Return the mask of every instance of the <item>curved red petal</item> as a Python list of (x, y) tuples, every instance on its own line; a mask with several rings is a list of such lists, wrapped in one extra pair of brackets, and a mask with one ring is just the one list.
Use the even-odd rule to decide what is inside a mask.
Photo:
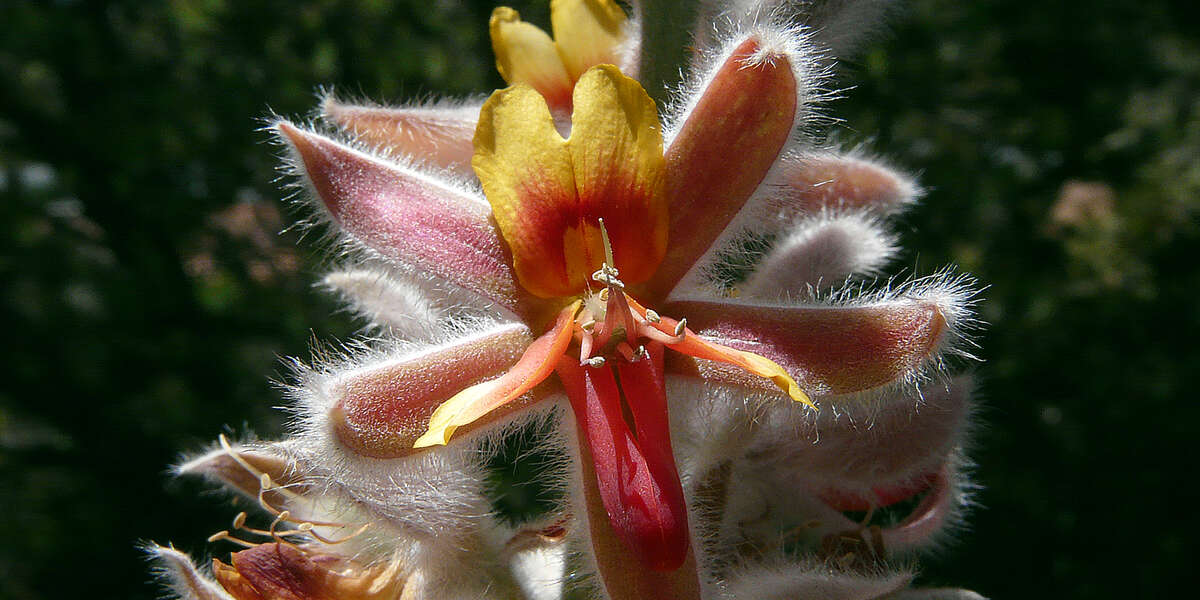
[(791, 134), (797, 113), (797, 84), (789, 59), (781, 55), (763, 59), (763, 43), (752, 37), (739, 45), (714, 76), (666, 151), (667, 192), (669, 207), (669, 246), (659, 270), (647, 284), (650, 300), (665, 297), (720, 235), (764, 178)]
[(558, 371), (586, 440), (601, 498), (613, 530), (643, 566), (656, 571), (673, 571), (682, 565), (690, 550), (686, 507), (671, 448), (662, 365), (663, 347), (655, 345), (650, 358), (634, 363), (623, 363), (615, 367), (582, 367), (567, 358), (560, 361)]
[[(716, 301), (681, 301), (665, 307), (674, 315), (687, 315), (689, 328), (701, 336), (724, 346), (760, 355), (782, 366), (803, 389), (822, 394), (846, 394), (864, 391), (903, 380), (937, 355), (949, 327), (941, 306), (933, 300), (902, 298), (863, 306), (827, 307), (759, 305)], [(735, 373), (721, 372), (722, 366), (697, 365), (691, 369), (704, 368), (705, 374), (753, 386), (761, 384), (747, 380), (740, 371)]]

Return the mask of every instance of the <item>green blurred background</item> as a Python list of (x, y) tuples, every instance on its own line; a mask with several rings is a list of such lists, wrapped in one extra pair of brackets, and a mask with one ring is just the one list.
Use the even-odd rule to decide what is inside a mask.
[[(181, 451), (198, 449), (223, 431), (271, 436), (281, 431), (280, 395), (268, 379), (283, 378), (280, 356), (307, 357), (311, 340), (349, 339), (357, 325), (312, 287), (322, 262), (314, 242), (282, 230), (294, 220), (276, 183), (276, 152), (258, 129), (264, 115), (309, 115), (320, 85), (384, 102), (483, 93), (498, 86), (484, 26), (493, 2), (286, 1), (38, 2), (0, 2), (0, 322), (11, 335), (0, 351), (0, 598), (151, 598), (159, 595), (134, 544), (148, 538), (203, 555), (213, 550), (203, 540), (232, 516), (225, 501), (194, 482), (173, 482), (165, 471)], [(927, 199), (899, 223), (908, 250), (897, 265), (922, 275), (951, 262), (985, 281), (980, 378), (983, 422), (973, 452), (982, 489), (970, 529), (925, 564), (924, 582), (968, 586), (996, 598), (1163, 596), (1183, 592), (1197, 562), (1190, 468), (1198, 414), (1192, 383), (1200, 367), (1195, 341), (1200, 320), (1200, 230), (1200, 16), (1192, 2), (1107, 0), (1040, 3), (917, 0), (893, 21), (890, 31), (841, 68), (838, 84), (855, 87), (831, 105), (842, 141), (861, 143), (920, 175)], [(511, 2), (532, 22), (549, 22), (542, 2)]]

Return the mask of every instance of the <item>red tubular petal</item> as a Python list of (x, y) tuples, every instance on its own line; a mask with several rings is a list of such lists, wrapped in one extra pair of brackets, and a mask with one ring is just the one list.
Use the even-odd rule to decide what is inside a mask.
[(762, 58), (760, 41), (752, 37), (742, 43), (715, 75), (666, 151), (667, 190), (670, 219), (667, 254), (654, 278), (647, 284), (649, 302), (666, 296), (725, 229), (763, 179), (791, 134), (797, 112), (797, 84), (788, 59), (784, 55)]
[[(683, 301), (670, 304), (663, 310), (688, 317), (689, 328), (701, 336), (725, 346), (754, 353), (779, 363), (805, 390), (828, 394), (842, 394), (858, 392), (895, 382), (912, 373), (936, 353), (947, 329), (946, 319), (937, 303), (918, 299), (899, 299), (860, 307), (813, 307), (757, 305), (721, 302)], [(673, 368), (693, 372), (700, 370), (702, 375), (753, 387), (761, 386), (761, 382), (746, 377), (743, 372), (714, 363), (689, 365), (679, 362)]]
[(427, 175), (386, 162), (282, 121), (276, 128), (293, 148), (304, 168), (307, 178), (334, 220), (351, 236), (385, 256), (414, 266), (519, 313), (532, 301), (516, 282), (511, 267), (511, 258), (490, 218), (490, 208), (482, 198), (472, 197)]
[(436, 348), (377, 366), (358, 369), (341, 376), (328, 392), (336, 397), (329, 416), (334, 432), (342, 443), (355, 453), (376, 458), (393, 458), (413, 453), (413, 442), (424, 432), (435, 409), (462, 389), (507, 370), (520, 358), (532, 339), (524, 326), (508, 325), (452, 345)]
[[(657, 571), (674, 571), (682, 565), (689, 552), (686, 506), (671, 450), (662, 367), (662, 347), (656, 346), (649, 359), (616, 367), (584, 368), (568, 359), (560, 361), (558, 371), (586, 440), (601, 498), (613, 530), (642, 566)], [(630, 429), (622, 409), (622, 392), (637, 432)]]

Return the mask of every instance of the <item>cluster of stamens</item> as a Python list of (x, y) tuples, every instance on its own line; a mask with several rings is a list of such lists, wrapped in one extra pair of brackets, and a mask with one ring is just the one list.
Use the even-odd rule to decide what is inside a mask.
[(582, 307), (575, 319), (574, 339), (580, 346), (580, 366), (601, 367), (609, 360), (619, 357), (629, 362), (637, 362), (650, 355), (640, 340), (649, 340), (667, 344), (679, 344), (686, 335), (686, 319), (681, 319), (674, 328), (674, 335), (669, 335), (654, 326), (663, 320), (655, 311), (643, 308), (629, 298), (624, 291), (625, 287), (614, 264), (612, 250), (602, 218), (599, 223), (605, 254), (605, 263), (591, 275), (591, 279), (605, 286), (596, 294), (589, 290)]
[[(258, 479), (257, 504), (275, 518), (267, 530), (246, 526), (247, 513), (243, 511), (236, 515), (232, 523), (232, 531), (240, 531), (252, 535), (268, 538), (274, 542), (288, 545), (304, 552), (305, 548), (287, 539), (293, 536), (305, 536), (305, 541), (314, 540), (327, 545), (335, 545), (344, 543), (359, 536), (370, 527), (370, 523), (364, 524), (347, 536), (340, 539), (331, 539), (320, 534), (314, 527), (325, 527), (341, 529), (351, 526), (349, 524), (320, 521), (295, 519), (289, 510), (282, 510), (274, 506), (265, 496), (269, 493), (276, 493), (295, 501), (302, 501), (303, 497), (284, 486), (276, 485), (270, 475), (259, 470), (234, 451), (224, 434), (218, 436), (222, 449), (241, 467)], [(227, 530), (222, 530), (209, 537), (207, 542), (227, 541), (249, 548), (256, 547), (266, 542), (253, 542), (236, 537)], [(292, 528), (280, 529), (283, 524), (294, 525)]]

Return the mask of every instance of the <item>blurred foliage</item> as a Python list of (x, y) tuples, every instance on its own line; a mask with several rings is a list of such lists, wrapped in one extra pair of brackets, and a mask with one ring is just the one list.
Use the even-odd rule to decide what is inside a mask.
[[(322, 268), (318, 245), (285, 228), (293, 219), (275, 182), (276, 153), (259, 129), (270, 114), (308, 115), (322, 86), (384, 102), (484, 93), (498, 85), (484, 28), (492, 2), (355, 0), (107, 2), (7, 0), (0, 9), (0, 320), (13, 335), (0, 351), (0, 526), (10, 538), (0, 549), (0, 598), (156, 597), (134, 544), (148, 538), (205, 555), (204, 538), (230, 516), (224, 501), (193, 482), (171, 482), (165, 469), (181, 451), (200, 448), (222, 430), (271, 436), (281, 431), (280, 394), (267, 378), (286, 379), (279, 356), (307, 357), (310, 339), (348, 339), (357, 325), (311, 287)], [(982, 489), (970, 528), (925, 566), (926, 582), (969, 586), (994, 597), (1151, 597), (1172, 592), (1192, 568), (1192, 506), (1183, 481), (1198, 413), (1185, 378), (1200, 371), (1198, 351), (1200, 151), (1200, 15), (1189, 1), (1029, 3), (915, 0), (886, 36), (840, 67), (838, 85), (850, 88), (828, 111), (844, 120), (835, 137), (880, 153), (921, 175), (927, 198), (901, 225), (909, 249), (900, 266), (923, 275), (950, 261), (988, 283), (980, 316), (990, 324), (980, 339), (982, 421), (974, 456)], [(531, 21), (546, 22), (544, 4), (513, 2)]]

